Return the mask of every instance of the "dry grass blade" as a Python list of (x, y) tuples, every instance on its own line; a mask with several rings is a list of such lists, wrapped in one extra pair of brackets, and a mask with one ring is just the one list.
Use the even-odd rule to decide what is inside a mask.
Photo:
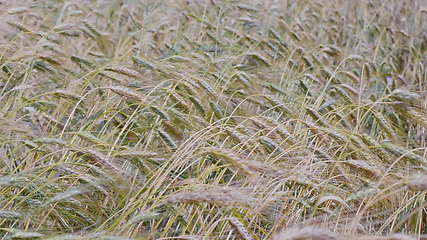
[(381, 176), (382, 171), (379, 168), (374, 165), (372, 165), (365, 161), (357, 160), (348, 160), (344, 161), (344, 164), (363, 170), (375, 176)]
[(22, 217), (24, 215), (21, 213), (16, 211), (6, 210), (0, 210), (0, 218), (13, 219), (18, 219)]
[(113, 163), (111, 162), (109, 157), (102, 153), (95, 150), (94, 150), (88, 149), (90, 150), (76, 150), (77, 153), (82, 153), (87, 155), (91, 158), (92, 158), (97, 162), (95, 163), (100, 163), (100, 164), (117, 173), (123, 173), (123, 171)]
[(228, 219), (232, 225), (235, 229), (241, 238), (245, 240), (254, 240), (254, 239), (251, 235), (246, 229), (242, 222), (238, 219), (234, 217), (232, 217)]
[(108, 68), (105, 70), (110, 71), (120, 74), (137, 79), (143, 80), (141, 79), (143, 79), (142, 75), (138, 72), (134, 70), (124, 67), (111, 67), (113, 68)]
[(137, 102), (142, 104), (146, 102), (146, 98), (140, 93), (136, 91), (126, 87), (122, 86), (108, 86), (110, 87), (106, 87), (111, 90), (115, 93), (121, 96), (123, 96), (129, 99)]
[(11, 238), (9, 239), (37, 239), (45, 236), (46, 235), (37, 232), (33, 232), (25, 231), (19, 229), (11, 228), (1, 228), (0, 230), (9, 232), (10, 233), (11, 233), (9, 237)]
[(49, 199), (46, 203), (47, 204), (49, 204), (67, 199), (77, 195), (84, 194), (88, 192), (88, 189), (82, 188), (77, 188), (75, 189), (71, 189), (64, 192), (60, 193)]
[(343, 239), (340, 237), (336, 234), (330, 231), (315, 227), (306, 227), (302, 228), (294, 228), (283, 231), (273, 236), (272, 240), (334, 240)]
[(404, 158), (414, 163), (415, 164), (419, 164), (423, 165), (427, 163), (427, 162), (426, 158), (414, 153), (411, 151), (402, 147), (388, 142), (385, 142), (381, 144), (383, 145), (384, 149), (398, 156), (402, 156)]
[(74, 93), (70, 91), (59, 89), (54, 91), (51, 93), (60, 97), (67, 98), (76, 101), (78, 101), (82, 99), (82, 96)]
[(166, 203), (200, 203), (207, 202), (205, 203), (226, 204), (242, 204), (250, 206), (255, 206), (257, 201), (256, 199), (252, 197), (250, 192), (235, 188), (229, 187), (207, 187), (201, 190), (192, 190), (184, 191), (169, 195), (165, 200)]
[(427, 191), (427, 175), (420, 175), (422, 176), (418, 176), (411, 180), (407, 183), (407, 187), (411, 190), (416, 191)]
[(211, 154), (219, 158), (224, 160), (234, 166), (239, 170), (248, 175), (254, 175), (258, 173), (272, 175), (278, 174), (279, 173), (270, 168), (264, 163), (254, 160), (246, 160), (242, 159), (236, 154), (229, 150), (218, 148), (211, 147), (209, 148), (205, 148), (204, 151), (206, 153)]

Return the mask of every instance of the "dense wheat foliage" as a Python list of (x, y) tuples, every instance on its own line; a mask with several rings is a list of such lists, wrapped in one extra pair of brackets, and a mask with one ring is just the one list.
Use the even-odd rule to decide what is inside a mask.
[(427, 239), (427, 4), (424, 0), (250, 0), (190, 0), (186, 1), (128, 0), (54, 0), (30, 1), (0, 0), (0, 239), (109, 239), (199, 239), (287, 240), (306, 239)]

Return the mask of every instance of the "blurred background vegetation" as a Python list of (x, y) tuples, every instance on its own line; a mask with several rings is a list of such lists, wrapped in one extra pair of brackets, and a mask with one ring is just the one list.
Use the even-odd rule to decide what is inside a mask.
[(83, 0), (3, 1), (0, 8), (0, 239), (11, 239), (288, 239), (424, 239), (427, 233), (426, 199), (427, 181), (427, 72), (427, 5), (424, 1), (276, 0), (211, 0), (165, 1), (143, 0)]

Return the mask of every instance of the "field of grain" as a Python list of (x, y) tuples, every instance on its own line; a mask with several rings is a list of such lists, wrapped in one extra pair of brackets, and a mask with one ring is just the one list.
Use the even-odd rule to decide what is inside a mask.
[(239, 239), (244, 240), (427, 239), (427, 3), (423, 0), (224, 0), (42, 0), (0, 0), (0, 239), (97, 240)]

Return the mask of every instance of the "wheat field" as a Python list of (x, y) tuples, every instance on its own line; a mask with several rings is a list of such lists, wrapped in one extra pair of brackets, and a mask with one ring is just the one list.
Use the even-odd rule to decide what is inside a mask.
[(185, 1), (127, 0), (0, 0), (0, 239), (99, 240), (239, 239), (244, 240), (427, 239), (427, 3), (423, 0), (189, 0)]

